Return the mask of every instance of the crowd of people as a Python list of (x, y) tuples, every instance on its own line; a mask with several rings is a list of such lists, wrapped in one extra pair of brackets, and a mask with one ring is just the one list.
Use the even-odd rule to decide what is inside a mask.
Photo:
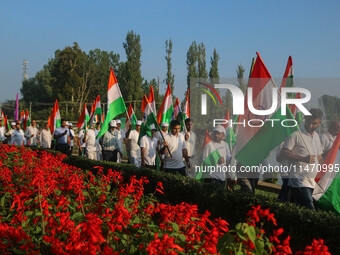
[[(127, 161), (137, 167), (146, 167), (170, 173), (175, 173), (193, 178), (198, 174), (196, 170), (198, 165), (202, 165), (202, 160), (212, 155), (214, 151), (218, 151), (217, 166), (223, 167), (231, 164), (231, 155), (228, 144), (225, 140), (227, 135), (225, 127), (218, 125), (211, 131), (211, 141), (204, 147), (200, 157), (196, 156), (197, 146), (197, 137), (193, 129), (193, 122), (189, 118), (185, 120), (185, 127), (181, 132), (181, 123), (177, 120), (173, 120), (169, 123), (161, 123), (161, 130), (157, 130), (156, 125), (151, 125), (144, 136), (140, 137), (142, 122), (136, 121), (134, 129), (130, 124), (130, 129), (126, 131), (122, 129), (120, 120), (111, 120), (108, 130), (101, 138), (96, 138), (101, 128), (101, 123), (95, 123), (87, 129), (81, 129), (77, 136), (73, 129), (73, 125), (65, 120), (61, 120), (61, 126), (57, 128), (52, 136), (47, 122), (42, 130), (38, 130), (36, 120), (32, 121), (31, 125), (24, 132), (21, 128), (20, 122), (11, 122), (12, 129), (6, 132), (0, 120), (0, 141), (5, 143), (32, 147), (53, 148), (67, 155), (71, 155), (75, 144), (77, 144), (78, 154), (93, 160), (102, 160), (121, 163), (126, 149)], [(278, 148), (276, 160), (283, 165), (293, 165), (300, 171), (293, 171), (289, 173), (281, 173), (283, 182), (279, 197), (280, 201), (290, 201), (314, 210), (312, 194), (315, 186), (315, 178), (317, 171), (311, 171), (312, 164), (322, 164), (330, 149), (340, 128), (340, 122), (333, 121), (329, 126), (328, 132), (323, 133), (320, 138), (316, 130), (322, 122), (322, 112), (318, 109), (310, 109), (311, 116), (305, 116), (304, 126), (287, 138)], [(238, 170), (235, 174), (216, 171), (202, 175), (202, 181), (207, 182), (214, 182), (222, 185), (230, 190), (234, 189), (236, 182), (240, 185), (242, 190), (254, 193), (260, 174), (242, 176)], [(242, 166), (238, 162), (237, 170)]]

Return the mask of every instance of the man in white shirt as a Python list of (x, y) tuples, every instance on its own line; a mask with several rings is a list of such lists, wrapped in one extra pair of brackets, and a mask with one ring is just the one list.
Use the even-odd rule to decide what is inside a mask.
[(5, 136), (5, 131), (6, 133), (5, 127), (4, 127), (2, 122), (3, 120), (0, 116), (0, 143), (5, 141), (6, 137)]
[(338, 121), (332, 121), (329, 126), (328, 131), (328, 132), (321, 134), (320, 138), (322, 146), (323, 146), (323, 158), (325, 159), (335, 140), (337, 135), (340, 130), (340, 122)]
[(51, 148), (52, 136), (49, 127), (48, 123), (45, 123), (44, 129), (41, 131), (39, 137), (40, 145), (42, 148), (49, 149)]
[(12, 134), (12, 143), (13, 145), (17, 145), (24, 146), (26, 143), (25, 135), (22, 129), (21, 130), (21, 126), (20, 122), (17, 122), (16, 125), (16, 127)]
[(11, 130), (8, 131), (5, 135), (8, 144), (11, 145), (13, 144), (13, 136), (12, 136), (14, 131), (16, 127), (16, 123), (15, 122), (11, 122)]
[[(122, 128), (121, 130), (121, 120), (117, 119), (119, 120), (116, 120), (116, 127), (117, 125), (116, 129), (118, 133), (118, 139), (119, 145), (122, 149), (123, 147), (124, 142), (125, 144), (125, 132)], [(122, 158), (120, 154), (118, 152), (117, 159), (117, 163), (121, 163), (122, 162)]]
[[(103, 160), (102, 155), (102, 149), (100, 145), (100, 138), (99, 138), (97, 139), (96, 140), (96, 144), (95, 142), (96, 148), (97, 160)], [(96, 123), (95, 135), (97, 138), (97, 136), (100, 131), (101, 127), (101, 123), (99, 122)]]
[(96, 124), (92, 124), (92, 129), (87, 130), (83, 139), (83, 143), (84, 141), (86, 144), (86, 148), (87, 156), (88, 158), (93, 160), (97, 160), (96, 145), (95, 125)]
[[(163, 140), (164, 142), (164, 137), (168, 134), (168, 130), (169, 124), (165, 122), (164, 121), (161, 125), (161, 130), (160, 130), (155, 133), (155, 137), (157, 138), (158, 142), (158, 153), (162, 146)], [(161, 164), (160, 169), (163, 170), (164, 166), (164, 161), (165, 155), (163, 154), (161, 155), (160, 156)]]
[(155, 136), (156, 128), (154, 124), (152, 124), (149, 129), (150, 134), (149, 132), (148, 134), (143, 136), (140, 141), (141, 152), (142, 166), (145, 167), (151, 168), (156, 170), (156, 166), (155, 162), (156, 158), (157, 138), (155, 138)]
[(118, 153), (122, 154), (122, 148), (120, 148), (118, 141), (118, 133), (115, 129), (116, 125), (116, 123), (113, 119), (109, 124), (109, 130), (101, 137), (100, 141), (99, 141), (102, 148), (102, 152), (103, 158), (104, 161), (108, 161), (117, 162), (117, 155)]
[(305, 116), (304, 130), (294, 132), (284, 143), (281, 153), (282, 158), (288, 160), (292, 163), (295, 163), (296, 168), (293, 168), (290, 173), (290, 177), (289, 184), (292, 188), (292, 200), (297, 204), (315, 210), (312, 196), (315, 185), (315, 178), (317, 174), (317, 167), (323, 163), (323, 157), (322, 159), (323, 150), (319, 136), (315, 130), (320, 126), (322, 118), (322, 112), (318, 109), (310, 109), (311, 116)]
[(224, 141), (226, 136), (226, 131), (224, 127), (219, 125), (214, 128), (212, 135), (212, 141), (205, 146), (203, 150), (203, 159), (205, 159), (214, 152), (218, 151), (220, 157), (217, 162), (215, 166), (215, 171), (208, 171), (203, 176), (205, 182), (213, 182), (218, 183), (225, 186), (226, 176), (225, 170), (223, 172), (223, 167), (227, 166), (228, 162), (230, 161), (231, 157), (228, 144)]
[(39, 131), (37, 127), (36, 120), (32, 120), (32, 124), (28, 127), (27, 128), (25, 132), (25, 137), (27, 141), (27, 145), (30, 147), (35, 147), (39, 144), (39, 140), (38, 137)]
[(56, 129), (54, 133), (54, 139), (56, 139), (56, 150), (64, 154), (69, 155), (70, 149), (69, 150), (70, 138), (70, 134), (69, 130), (66, 126), (66, 120), (62, 119), (61, 120), (61, 126)]
[(186, 128), (180, 133), (184, 136), (188, 154), (189, 160), (190, 158), (191, 167), (188, 171), (187, 175), (193, 178), (194, 178), (195, 174), (196, 158), (195, 159), (196, 153), (196, 136), (195, 132), (192, 131), (193, 126), (193, 122), (189, 119), (191, 118), (187, 118), (185, 121), (185, 126)]
[(180, 132), (180, 122), (176, 120), (172, 120), (170, 124), (170, 128), (171, 132), (165, 136), (165, 140), (162, 144), (162, 148), (160, 150), (160, 154), (165, 155), (164, 162), (164, 171), (171, 173), (178, 173), (184, 176), (186, 175), (185, 170), (185, 166), (183, 162), (183, 156), (186, 163), (190, 169), (190, 164), (188, 156), (187, 151), (186, 145), (184, 137)]
[(139, 145), (138, 144), (139, 135), (141, 127), (142, 122), (139, 120), (137, 120), (135, 124), (135, 130), (132, 130), (129, 135), (128, 140), (130, 151), (130, 162), (136, 166), (136, 167), (140, 167), (141, 165), (141, 150)]

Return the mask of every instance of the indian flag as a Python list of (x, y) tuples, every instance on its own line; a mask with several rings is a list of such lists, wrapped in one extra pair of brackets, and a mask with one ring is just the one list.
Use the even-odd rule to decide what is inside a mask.
[(160, 124), (164, 122), (169, 123), (171, 119), (172, 113), (174, 108), (173, 107), (171, 92), (170, 85), (168, 82), (168, 86), (165, 94), (164, 99), (157, 115), (157, 122)]
[(24, 120), (23, 130), (25, 131), (27, 127), (29, 127), (31, 124), (30, 116), (29, 115), (28, 110), (26, 110), (25, 121)]
[(151, 107), (152, 105), (148, 100), (146, 96), (147, 95), (144, 95), (142, 103), (142, 110), (141, 108), (143, 115), (142, 122), (143, 122), (139, 136), (139, 141), (141, 138), (141, 137), (147, 134), (150, 136), (151, 134), (149, 128), (153, 123), (156, 126), (154, 127), (158, 127), (156, 117)]
[(180, 104), (178, 97), (176, 99), (174, 108), (172, 116), (173, 116), (172, 119), (180, 120), (182, 119), (181, 114), (182, 116), (182, 112)]
[(91, 111), (88, 123), (89, 123), (88, 125), (91, 130), (92, 126), (92, 125), (95, 119), (95, 106), (96, 102), (94, 100), (94, 103), (91, 107)]
[[(221, 156), (219, 152), (214, 146), (210, 146), (212, 142), (213, 142), (209, 133), (207, 129), (205, 131), (205, 135), (203, 143), (203, 161), (201, 165), (200, 164), (200, 169), (206, 166), (215, 166), (218, 164), (218, 160), (222, 157)], [(203, 175), (208, 173), (200, 171), (198, 172), (196, 172), (195, 179), (199, 180), (202, 179)]]
[(229, 147), (231, 154), (236, 143), (236, 137), (234, 133), (234, 131), (231, 125), (231, 120), (229, 112), (229, 110), (228, 108), (225, 116), (224, 119), (228, 121), (227, 123), (222, 125), (227, 131), (227, 134), (225, 142), (227, 142), (229, 146)]
[(55, 102), (54, 111), (54, 130), (59, 127), (61, 126), (61, 117), (58, 104), (58, 103), (57, 99)]
[(25, 111), (23, 110), (20, 115), (20, 121), (22, 128), (26, 117), (25, 115)]
[[(280, 90), (280, 92), (283, 87), (294, 87), (294, 78), (293, 65), (293, 61), (291, 56), (289, 56), (284, 74), (281, 84)], [(303, 119), (302, 112), (295, 106), (297, 105), (289, 105), (288, 107), (299, 124), (301, 124)], [(290, 98), (301, 99), (301, 93), (292, 93), (290, 96)]]
[(128, 117), (126, 118), (125, 125), (125, 129), (127, 132), (130, 128), (130, 125), (132, 125), (132, 129), (135, 129), (135, 124), (137, 120), (136, 116), (132, 107), (131, 103), (130, 103), (128, 111)]
[(86, 104), (85, 102), (83, 110), (78, 120), (77, 127), (80, 129), (86, 129), (87, 123), (88, 123), (90, 118), (86, 105)]
[(107, 98), (108, 110), (104, 123), (102, 124), (101, 129), (96, 138), (98, 139), (100, 137), (106, 132), (108, 131), (109, 123), (110, 121), (120, 114), (124, 113), (126, 111), (126, 107), (120, 90), (118, 84), (117, 80), (115, 76), (112, 68), (111, 67), (110, 74), (107, 92)]
[[(238, 138), (234, 150), (235, 159), (243, 165), (248, 166), (258, 165), (270, 152), (274, 148), (287, 138), (291, 134), (298, 129), (298, 127), (290, 128), (281, 126), (281, 121), (285, 119), (294, 119), (289, 110), (287, 116), (282, 116), (281, 113), (280, 104), (278, 103), (273, 113), (266, 116), (255, 116), (250, 111), (247, 104), (246, 105), (244, 114), (240, 118), (240, 122), (245, 122), (245, 125), (239, 124)], [(253, 89), (252, 101), (255, 108), (265, 110), (270, 109), (273, 103), (272, 94), (272, 90), (273, 88), (277, 90), (277, 94), (278, 102), (282, 101), (281, 100), (279, 92), (276, 87), (269, 72), (263, 62), (258, 52), (257, 57), (249, 82), (248, 87)], [(250, 119), (262, 119), (265, 125), (261, 126), (261, 121), (255, 121), (248, 124)], [(246, 97), (246, 103), (248, 100), (248, 94)], [(265, 121), (272, 119), (274, 121)]]
[(154, 94), (153, 86), (151, 84), (150, 89), (148, 100), (151, 105), (152, 112), (153, 111), (156, 115), (156, 105), (155, 101)]
[(186, 100), (183, 111), (183, 118), (184, 120), (188, 118), (190, 118), (189, 103), (189, 88), (187, 91)]
[(96, 116), (99, 115), (101, 116), (102, 112), (100, 98), (100, 96), (98, 95), (95, 101), (95, 109), (94, 113)]
[(318, 173), (315, 179), (316, 183), (316, 186), (313, 192), (313, 197), (317, 202), (318, 205), (325, 210), (333, 211), (340, 215), (340, 173), (338, 170), (340, 162), (340, 132), (339, 132), (327, 156), (324, 161), (322, 166), (327, 166), (327, 169)]
[(48, 119), (48, 123), (50, 130), (50, 131), (53, 136), (54, 130), (54, 106), (51, 110), (51, 113)]

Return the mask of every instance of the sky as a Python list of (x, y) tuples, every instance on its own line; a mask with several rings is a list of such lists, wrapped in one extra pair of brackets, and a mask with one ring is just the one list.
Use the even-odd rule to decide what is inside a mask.
[(199, 1), (162, 1), (158, 0), (140, 1), (126, 0), (122, 1), (106, 0), (95, 1), (91, 0), (72, 1), (66, 0), (51, 1), (41, 0), (30, 1), (2, 0), (0, 6), (0, 103), (8, 99), (14, 101), (16, 93), (20, 91), (22, 79), (22, 60), (28, 59), (28, 77), (33, 77), (54, 54), (57, 49), (62, 49), (77, 42), (82, 50), (87, 51), (97, 48), (118, 53), (123, 61), (126, 59), (123, 45), (127, 32), (132, 30), (141, 36), (142, 54), (142, 76), (148, 80), (159, 77), (161, 83), (161, 93), (165, 93), (166, 86), (163, 81), (166, 75), (165, 41), (171, 38), (173, 45), (172, 63), (175, 76), (175, 95), (183, 99), (186, 88), (186, 52), (193, 41), (206, 44), (207, 72), (210, 68), (210, 58), (215, 47), (220, 56), (219, 67), (220, 77), (235, 77), (237, 65), (242, 64), (248, 74), (251, 60), (258, 51), (272, 76), (282, 78), (289, 54), (293, 57), (295, 77), (306, 78), (318, 78), (339, 77), (340, 49), (340, 1), (273, 1), (267, 0)]

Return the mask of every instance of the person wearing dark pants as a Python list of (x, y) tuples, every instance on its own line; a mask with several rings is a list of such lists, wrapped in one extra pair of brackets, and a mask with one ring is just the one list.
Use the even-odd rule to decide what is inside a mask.
[(66, 126), (66, 120), (62, 119), (61, 122), (61, 126), (56, 129), (54, 133), (54, 139), (56, 139), (56, 150), (64, 154), (69, 155), (70, 149), (69, 150), (70, 136), (69, 130)]
[(115, 125), (115, 121), (111, 121), (109, 125), (109, 130), (100, 138), (99, 142), (101, 146), (102, 150), (103, 160), (106, 161), (117, 162), (117, 154), (120, 153), (121, 158), (122, 156), (123, 149), (119, 146), (118, 137), (118, 133), (115, 129), (116, 123)]
[(183, 162), (183, 156), (185, 160), (188, 167), (190, 168), (190, 164), (188, 156), (187, 151), (186, 145), (184, 137), (180, 132), (180, 122), (176, 120), (172, 120), (170, 124), (170, 133), (166, 134), (164, 138), (166, 140), (162, 143), (162, 147), (159, 153), (165, 155), (164, 162), (164, 172), (178, 173), (184, 176), (186, 175), (185, 170), (185, 166)]
[(322, 165), (323, 161), (322, 155), (323, 153), (323, 148), (318, 133), (314, 131), (320, 126), (322, 118), (322, 112), (318, 109), (310, 109), (310, 115), (305, 115), (305, 120), (304, 129), (296, 131), (285, 141), (281, 153), (283, 159), (287, 159), (293, 164), (295, 164), (294, 171), (290, 171), (290, 176), (289, 184), (291, 187), (291, 195), (292, 201), (298, 205), (304, 206), (310, 209), (314, 209), (313, 199), (312, 196), (315, 185), (315, 178), (317, 174), (317, 164)]

